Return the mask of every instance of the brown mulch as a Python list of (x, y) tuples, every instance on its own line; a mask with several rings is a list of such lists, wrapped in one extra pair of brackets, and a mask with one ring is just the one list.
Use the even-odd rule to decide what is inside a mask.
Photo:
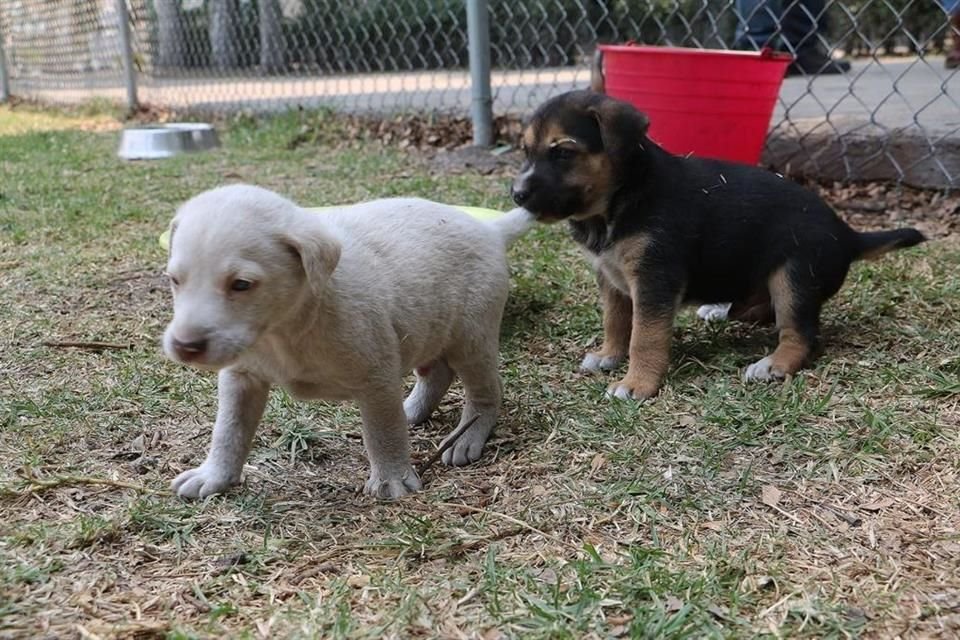
[[(322, 113), (305, 117), (299, 133), (288, 143), (289, 148), (295, 148), (307, 144), (321, 144), (341, 147), (374, 141), (404, 149), (429, 150), (440, 149), (453, 150), (470, 146), (473, 142), (473, 128), (469, 118), (439, 114), (383, 116), (339, 114)], [(508, 145), (520, 138), (521, 120), (514, 116), (497, 116), (493, 123), (495, 145)]]
[[(340, 147), (373, 141), (414, 152), (415, 160), (426, 163), (431, 173), (447, 175), (474, 173), (508, 178), (515, 174), (522, 160), (517, 144), (522, 128), (522, 121), (516, 116), (499, 116), (494, 121), (495, 140), (492, 150), (472, 146), (472, 126), (468, 118), (439, 115), (427, 116), (400, 115), (385, 119), (373, 116), (326, 116), (305, 120), (298, 135), (289, 142), (291, 149), (308, 144), (329, 144)], [(960, 190), (923, 189), (887, 182), (819, 182), (802, 178), (795, 179), (816, 191), (837, 210), (840, 215), (858, 229), (887, 228), (914, 224), (930, 237), (941, 237), (957, 231), (960, 224)]]
[[(514, 114), (494, 118), (494, 143), (491, 151), (473, 146), (472, 125), (469, 118), (443, 114), (357, 115), (302, 111), (300, 131), (287, 142), (290, 149), (308, 145), (321, 145), (342, 148), (373, 142), (413, 152), (415, 162), (424, 162), (432, 173), (448, 175), (474, 173), (509, 178), (515, 173), (522, 159), (517, 147), (522, 128), (522, 119)], [(852, 183), (848, 182), (819, 182), (797, 177), (798, 181), (815, 190), (836, 209), (840, 215), (858, 229), (886, 228), (914, 224), (930, 237), (941, 237), (957, 231), (960, 224), (960, 190), (923, 189), (887, 182)], [(130, 118), (136, 122), (167, 122), (182, 116), (176, 112), (151, 105), (143, 105)], [(209, 116), (215, 120), (222, 120), (224, 116)]]

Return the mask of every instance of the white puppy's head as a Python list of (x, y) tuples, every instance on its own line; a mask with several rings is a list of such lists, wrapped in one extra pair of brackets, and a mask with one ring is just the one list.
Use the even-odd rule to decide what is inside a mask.
[(163, 349), (171, 359), (203, 368), (216, 369), (231, 365), (266, 332), (289, 318), (309, 300), (319, 298), (339, 259), (341, 246), (324, 228), (319, 215), (305, 211), (271, 191), (246, 185), (233, 185), (204, 192), (181, 205), (171, 225), (170, 255), (167, 267), (174, 299), (174, 317), (164, 333)]

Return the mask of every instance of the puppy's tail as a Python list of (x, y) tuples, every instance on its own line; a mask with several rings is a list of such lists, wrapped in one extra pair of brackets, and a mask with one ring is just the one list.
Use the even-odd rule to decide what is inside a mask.
[(856, 233), (857, 259), (874, 259), (890, 251), (914, 246), (925, 241), (926, 237), (918, 230), (910, 228), (896, 230)]
[(506, 246), (509, 247), (519, 238), (532, 228), (535, 223), (535, 219), (533, 215), (521, 206), (512, 210), (507, 213), (492, 220), (490, 222), (498, 231), (503, 239)]

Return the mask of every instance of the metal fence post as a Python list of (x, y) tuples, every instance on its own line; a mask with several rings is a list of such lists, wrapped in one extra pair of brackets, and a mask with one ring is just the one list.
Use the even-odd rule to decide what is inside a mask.
[(129, 24), (129, 16), (125, 0), (116, 0), (117, 13), (124, 81), (127, 99), (127, 107), (132, 114), (138, 107), (136, 80), (136, 71), (134, 66)]
[(468, 51), (471, 80), (471, 115), (473, 127), (473, 140), (475, 145), (487, 147), (493, 143), (490, 40), (488, 0), (467, 0)]
[(7, 71), (7, 66), (4, 48), (2, 22), (2, 17), (0, 17), (0, 103), (9, 101), (11, 95), (10, 90), (9, 77)]

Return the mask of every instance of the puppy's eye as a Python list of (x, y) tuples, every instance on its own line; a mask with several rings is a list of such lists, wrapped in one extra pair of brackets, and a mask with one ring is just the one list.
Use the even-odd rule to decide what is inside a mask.
[(553, 159), (560, 160), (569, 160), (575, 157), (576, 152), (573, 148), (562, 146), (555, 146), (550, 149), (550, 154)]
[(253, 284), (251, 281), (243, 279), (234, 279), (229, 288), (233, 291), (246, 291), (252, 288)]

